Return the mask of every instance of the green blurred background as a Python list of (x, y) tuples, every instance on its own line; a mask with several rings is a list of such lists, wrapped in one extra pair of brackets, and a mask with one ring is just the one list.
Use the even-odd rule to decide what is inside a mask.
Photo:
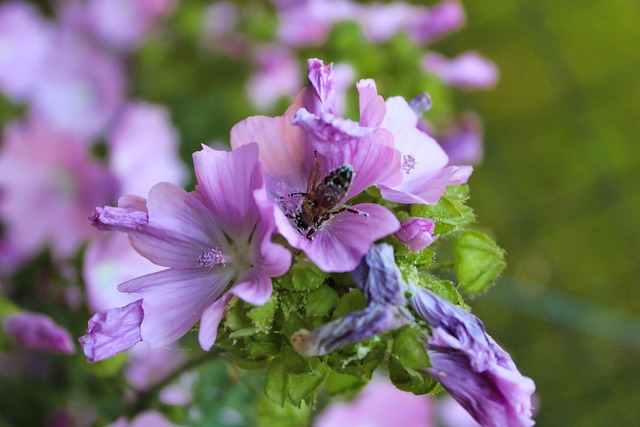
[(465, 1), (469, 24), (459, 33), (435, 45), (437, 50), (453, 55), (473, 47), (499, 64), (502, 78), (497, 88), (487, 93), (456, 93), (456, 105), (476, 109), (485, 121), (485, 162), (471, 177), (472, 202), (482, 225), (492, 229), (499, 243), (508, 251), (508, 269), (499, 285), (472, 302), (475, 312), (483, 319), (492, 335), (510, 350), (521, 371), (535, 379), (539, 391), (539, 426), (637, 426), (640, 422), (640, 265), (637, 247), (640, 236), (640, 157), (638, 151), (640, 88), (640, 2), (628, 0), (597, 1), (593, 0), (496, 0), (489, 3)]

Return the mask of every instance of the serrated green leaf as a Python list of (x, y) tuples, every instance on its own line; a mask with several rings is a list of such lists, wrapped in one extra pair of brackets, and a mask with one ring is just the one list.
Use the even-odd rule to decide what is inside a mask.
[(292, 346), (287, 343), (282, 346), (280, 350), (281, 354), (281, 358), (283, 367), (286, 373), (291, 374), (304, 374), (308, 373), (312, 370), (311, 365), (308, 359), (299, 354)]
[(292, 405), (287, 402), (283, 407), (279, 406), (270, 400), (262, 397), (258, 402), (256, 412), (257, 423), (258, 427), (298, 427), (307, 426), (309, 423), (310, 412), (309, 407), (302, 403), (299, 408)]
[(444, 194), (436, 205), (412, 205), (410, 212), (412, 216), (426, 218), (434, 220), (436, 226), (434, 233), (443, 236), (461, 231), (469, 224), (475, 221), (475, 216), (471, 208), (465, 205), (461, 197)]
[(307, 303), (305, 309), (307, 316), (319, 316), (328, 315), (338, 302), (339, 296), (335, 290), (326, 285), (322, 285), (310, 292), (307, 296)]
[(462, 235), (455, 244), (455, 252), (457, 259), (455, 266), (456, 275), (461, 286), (464, 291), (470, 293), (477, 293), (485, 291), (491, 285), (504, 269), (506, 265), (504, 252), (495, 242), (483, 233), (473, 230), (469, 230)]
[(464, 300), (462, 296), (452, 282), (446, 280), (442, 280), (427, 274), (421, 274), (418, 283), (422, 286), (428, 289), (440, 297), (467, 310), (469, 310), (469, 307)]
[(290, 271), (291, 277), (291, 285), (293, 290), (303, 291), (304, 290), (311, 290), (320, 286), (328, 276), (328, 274), (320, 270), (317, 266), (307, 259), (297, 259), (295, 263), (292, 266)]
[(367, 307), (367, 302), (365, 297), (363, 293), (358, 290), (354, 289), (341, 297), (337, 304), (331, 319), (335, 319), (343, 316), (351, 312), (361, 310)]
[(342, 373), (329, 369), (325, 382), (325, 391), (331, 396), (343, 396), (347, 395), (349, 396), (353, 395), (362, 389), (368, 382), (367, 378)]
[(248, 317), (259, 332), (269, 332), (272, 326), (275, 313), (278, 306), (278, 298), (276, 293), (266, 303), (261, 306), (256, 306), (248, 311), (247, 315)]
[(416, 328), (406, 327), (395, 337), (392, 348), (392, 354), (405, 369), (423, 369), (430, 366), (430, 360), (427, 352), (426, 345), (427, 338), (425, 332)]
[(288, 375), (287, 382), (287, 387), (289, 400), (294, 406), (299, 407), (303, 402), (312, 405), (323, 383), (326, 376), (326, 366), (320, 365), (324, 368), (315, 370), (309, 374), (295, 375)]

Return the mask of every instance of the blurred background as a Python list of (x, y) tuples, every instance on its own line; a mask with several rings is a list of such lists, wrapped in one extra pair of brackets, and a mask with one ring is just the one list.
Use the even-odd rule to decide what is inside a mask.
[[(225, 146), (232, 125), (252, 114), (280, 115), (304, 82), (305, 59), (312, 56), (347, 66), (342, 75), (350, 88), (358, 78), (373, 77), (382, 96), (401, 95), (409, 98), (426, 89), (432, 96), (434, 109), (425, 115), (435, 135), (446, 135), (446, 121), (468, 111), (478, 116), (484, 126), (484, 155), (470, 179), (471, 203), (483, 228), (507, 251), (508, 269), (490, 291), (469, 301), (492, 335), (510, 352), (522, 373), (534, 379), (537, 386), (537, 425), (591, 427), (606, 425), (637, 426), (640, 419), (640, 263), (636, 247), (640, 237), (640, 159), (636, 145), (640, 96), (640, 2), (629, 0), (596, 0), (459, 2), (466, 14), (466, 23), (456, 22), (429, 37), (401, 27), (376, 34), (374, 30), (385, 25), (360, 23), (344, 18), (335, 1), (320, 13), (334, 16), (325, 34), (303, 43), (295, 35), (312, 33), (312, 24), (288, 28), (294, 43), (279, 29), (289, 16), (301, 25), (292, 2), (218, 2), (191, 0), (180, 3), (170, 1), (133, 25), (116, 13), (115, 21), (99, 24), (90, 20), (109, 13), (105, 10), (89, 12), (80, 5), (98, 2), (30, 1), (40, 19), (70, 28), (101, 48), (116, 64), (106, 89), (94, 89), (96, 103), (84, 91), (75, 97), (91, 107), (89, 117), (105, 116), (103, 120), (89, 126), (75, 105), (67, 106), (71, 121), (56, 106), (50, 111), (56, 85), (66, 81), (64, 72), (50, 70), (39, 77), (39, 97), (20, 86), (4, 86), (0, 101), (5, 151), (13, 134), (6, 130), (13, 121), (49, 115), (55, 133), (71, 134), (96, 161), (109, 169), (103, 205), (110, 203), (125, 189), (147, 190), (131, 183), (131, 171), (137, 168), (115, 160), (125, 102), (142, 101), (160, 108), (169, 129), (158, 139), (174, 134), (165, 145), (173, 154), (170, 177), (154, 175), (147, 180), (169, 180), (192, 188), (191, 155), (203, 143)], [(14, 252), (10, 238), (0, 244), (3, 292), (20, 307), (47, 314), (69, 330), (74, 340), (85, 332), (86, 321), (99, 305), (83, 306), (86, 291), (68, 292), (92, 280), (81, 273), (92, 229), (64, 250), (57, 236)], [(127, 387), (104, 380), (125, 364), (87, 368), (78, 349), (70, 362), (54, 357), (54, 389), (75, 390), (89, 400), (116, 396)], [(422, 58), (430, 51), (451, 58), (475, 50), (499, 67), (499, 83), (454, 84), (421, 66)], [(2, 382), (1, 400), (22, 406), (38, 383), (35, 379), (21, 390)], [(0, 83), (7, 82), (8, 25), (0, 12)], [(0, 181), (10, 187), (20, 179), (11, 159), (0, 165)], [(44, 417), (1, 418), (0, 425), (38, 425)], [(141, 28), (140, 34), (113, 36), (110, 28)], [(354, 117), (355, 95), (351, 89), (344, 106), (348, 116)], [(73, 308), (72, 313), (51, 307), (51, 297)], [(14, 223), (4, 215), (3, 231), (9, 237)], [(206, 381), (220, 381), (219, 371), (207, 373)], [(73, 372), (93, 368), (91, 380)], [(36, 404), (48, 411), (56, 407), (43, 399)], [(121, 154), (143, 157), (151, 148), (142, 146), (136, 154)], [(85, 70), (65, 59), (66, 68)], [(0, 342), (3, 351), (12, 348), (4, 338)], [(107, 113), (94, 106), (113, 105)], [(105, 413), (118, 414), (118, 407), (109, 407)], [(93, 71), (89, 82), (102, 79)], [(85, 127), (69, 125), (80, 120)]]

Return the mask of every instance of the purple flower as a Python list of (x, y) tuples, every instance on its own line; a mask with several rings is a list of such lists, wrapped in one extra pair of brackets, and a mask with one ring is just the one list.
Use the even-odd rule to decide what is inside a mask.
[(422, 218), (413, 218), (402, 223), (400, 229), (393, 235), (403, 243), (410, 247), (411, 251), (417, 252), (432, 244), (437, 239), (438, 235), (433, 236), (435, 225), (434, 220)]
[(16, 2), (4, 2), (0, 7), (0, 89), (11, 99), (15, 101), (24, 101), (29, 94), (34, 84), (43, 71), (49, 50), (52, 46), (52, 30), (31, 4)]
[(467, 52), (460, 55), (454, 59), (449, 59), (436, 53), (431, 52), (425, 56), (422, 62), (422, 66), (426, 71), (436, 75), (449, 85), (469, 89), (488, 89), (494, 87), (498, 80), (499, 76), (499, 71), (496, 65), (479, 54), (475, 52)]
[(392, 146), (391, 134), (386, 130), (366, 127), (352, 121), (335, 117), (332, 113), (335, 105), (335, 90), (331, 66), (324, 66), (320, 60), (309, 60), (309, 81), (311, 85), (304, 90), (282, 117), (251, 117), (237, 124), (231, 131), (231, 146), (235, 149), (255, 141), (260, 147), (260, 157), (264, 167), (267, 196), (280, 207), (275, 213), (278, 230), (294, 248), (303, 250), (312, 261), (324, 271), (341, 272), (353, 270), (374, 241), (392, 233), (399, 228), (399, 223), (391, 212), (377, 204), (365, 203), (341, 208), (347, 201), (374, 184), (400, 177), (399, 154)]
[(431, 427), (435, 424), (432, 421), (433, 406), (432, 401), (424, 396), (419, 396), (399, 390), (388, 381), (375, 378), (351, 403), (335, 402), (328, 406), (316, 419), (314, 427), (370, 426), (375, 427)]
[(0, 187), (2, 194), (0, 205), (0, 217), (5, 225), (5, 237), (11, 253), (6, 255), (16, 261), (33, 256), (45, 246), (49, 246), (57, 258), (70, 257), (86, 239), (94, 232), (86, 221), (86, 217), (96, 205), (107, 203), (114, 196), (116, 183), (111, 174), (86, 152), (86, 146), (81, 140), (52, 130), (50, 126), (32, 119), (26, 123), (12, 123), (6, 126), (4, 134), (4, 143), (0, 151)]
[(425, 289), (413, 287), (410, 304), (432, 327), (431, 335), (428, 341), (428, 351), (432, 366), (428, 372), (437, 379), (456, 401), (462, 405), (482, 426), (491, 427), (514, 426), (533, 426), (531, 397), (535, 389), (535, 384), (531, 379), (521, 375), (511, 358), (485, 331), (483, 323), (476, 317)]
[(393, 97), (384, 102), (377, 92), (375, 83), (369, 79), (359, 81), (361, 122), (390, 132), (393, 137), (393, 146), (400, 153), (401, 162), (394, 165), (402, 178), (398, 180), (396, 175), (390, 175), (390, 179), (377, 183), (383, 197), (397, 203), (434, 204), (439, 200), (448, 185), (465, 183), (472, 170), (470, 166), (448, 166), (448, 157), (436, 141), (418, 128), (418, 117), (413, 109), (403, 97)]
[(27, 312), (23, 312), (7, 317), (4, 322), (4, 331), (6, 335), (12, 338), (23, 347), (50, 352), (57, 353), (72, 354), (75, 350), (72, 339), (68, 331), (58, 325), (49, 317), (42, 314)]
[(146, 410), (146, 411), (139, 413), (134, 419), (130, 421), (123, 417), (120, 418), (113, 423), (108, 425), (107, 427), (179, 427), (165, 418), (165, 416), (158, 412), (153, 410)]
[(144, 318), (144, 313), (141, 300), (139, 299), (123, 307), (107, 310), (94, 314), (88, 323), (87, 334), (78, 339), (88, 362), (97, 362), (113, 356), (132, 347), (141, 341), (140, 325)]
[(441, 135), (437, 138), (438, 142), (447, 154), (450, 165), (475, 165), (481, 162), (483, 157), (483, 129), (482, 124), (478, 116), (472, 113), (467, 113), (453, 119)]
[(356, 269), (351, 273), (356, 285), (365, 295), (369, 303), (368, 307), (363, 310), (353, 312), (326, 324), (310, 332), (304, 329), (297, 332), (291, 337), (291, 343), (298, 352), (307, 356), (323, 355), (352, 343), (360, 341), (389, 330), (398, 328), (406, 324), (413, 319), (406, 309), (406, 300), (405, 295), (406, 285), (399, 270), (394, 261), (394, 250), (388, 243), (371, 247)]
[[(160, 183), (152, 188), (144, 208), (133, 199), (123, 197), (118, 208), (105, 208), (96, 212), (92, 218), (94, 222), (104, 227), (119, 230), (128, 229), (129, 238), (137, 251), (156, 264), (170, 268), (122, 283), (118, 289), (124, 292), (140, 294), (143, 299), (144, 319), (141, 325), (141, 338), (155, 347), (166, 345), (178, 339), (200, 319), (199, 341), (202, 347), (207, 350), (213, 345), (218, 325), (225, 311), (228, 299), (233, 294), (252, 304), (264, 304), (271, 295), (271, 277), (284, 274), (290, 266), (291, 255), (284, 247), (270, 242), (275, 228), (273, 217), (274, 205), (266, 200), (261, 167), (258, 161), (258, 148), (256, 144), (249, 144), (230, 153), (215, 150), (205, 147), (193, 156), (198, 184), (195, 192), (189, 193), (172, 184)], [(104, 214), (118, 209), (122, 219), (113, 223), (103, 222)], [(148, 215), (148, 222), (137, 223), (137, 215), (142, 212)], [(235, 282), (227, 294), (223, 295), (231, 281)]]

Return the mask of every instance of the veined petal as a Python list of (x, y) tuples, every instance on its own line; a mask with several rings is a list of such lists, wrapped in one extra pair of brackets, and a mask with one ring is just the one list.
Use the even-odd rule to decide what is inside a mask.
[(275, 277), (284, 274), (289, 270), (291, 263), (291, 253), (286, 248), (279, 244), (272, 242), (272, 239), (276, 232), (276, 214), (285, 217), (280, 219), (288, 222), (288, 219), (283, 215), (281, 210), (271, 201), (267, 199), (266, 189), (262, 188), (254, 191), (254, 197), (260, 211), (260, 220), (257, 225), (254, 234), (251, 248), (253, 264), (262, 272), (271, 277)]
[(296, 101), (286, 112), (284, 116), (274, 118), (262, 116), (249, 117), (232, 127), (230, 139), (233, 150), (255, 141), (259, 147), (259, 157), (264, 167), (265, 181), (269, 195), (273, 199), (298, 191), (305, 191), (313, 161), (313, 155), (311, 147), (306, 142), (303, 130), (291, 124), (295, 114), (302, 105), (301, 95)]
[(233, 274), (232, 269), (218, 266), (210, 270), (201, 268), (191, 269), (169, 269), (137, 278), (119, 285), (118, 289), (123, 292), (138, 293), (143, 297), (144, 319), (141, 326), (141, 338), (155, 347), (168, 345), (184, 335), (200, 318), (205, 309), (216, 301), (224, 291), (231, 279)]
[(311, 240), (303, 236), (296, 242), (290, 242), (293, 246), (303, 250), (312, 261), (321, 269), (328, 272), (347, 272), (355, 269), (372, 244), (379, 239), (393, 233), (399, 229), (400, 223), (390, 211), (379, 205), (367, 203), (350, 207), (367, 215), (348, 212), (341, 212), (326, 222), (322, 228), (314, 234)]
[(100, 230), (121, 231), (126, 231), (137, 230), (140, 226), (148, 223), (148, 215), (146, 211), (136, 210), (117, 207), (106, 206), (104, 207), (96, 207), (95, 211), (89, 218), (93, 226)]
[(87, 334), (79, 338), (80, 343), (88, 362), (96, 362), (113, 356), (132, 347), (137, 343), (141, 341), (140, 330), (140, 326), (144, 316), (142, 305), (142, 300), (138, 300), (123, 307), (104, 311), (97, 313), (89, 320), (88, 325)]
[(362, 126), (373, 127), (379, 127), (381, 124), (387, 112), (386, 106), (383, 98), (378, 94), (375, 82), (371, 79), (364, 79), (357, 82), (357, 87), (359, 94), (360, 118), (360, 123)]
[(138, 230), (129, 233), (132, 244), (139, 253), (158, 265), (176, 268), (192, 268), (197, 266), (198, 257), (205, 251), (213, 247), (226, 248), (227, 242), (218, 225), (214, 223), (210, 213), (207, 208), (194, 193), (189, 193), (173, 184), (161, 183), (156, 185), (151, 189), (147, 204), (149, 216), (149, 223)]
[(267, 302), (271, 296), (272, 292), (272, 285), (271, 278), (267, 275), (261, 273), (257, 268), (238, 279), (238, 283), (233, 286), (229, 292), (237, 296), (248, 303), (255, 305), (261, 305)]
[(202, 315), (198, 337), (200, 345), (205, 351), (209, 351), (215, 342), (217, 335), (218, 327), (226, 312), (228, 303), (231, 299), (233, 295), (230, 293), (226, 293), (211, 305), (204, 310)]
[(455, 175), (458, 169), (456, 166), (449, 166), (441, 170), (436, 174), (422, 181), (414, 180), (409, 182), (405, 182), (392, 188), (382, 185), (378, 186), (381, 191), (382, 196), (386, 199), (397, 203), (416, 204), (436, 204)]
[(202, 195), (213, 221), (229, 235), (233, 240), (242, 241), (248, 239), (258, 217), (252, 191), (263, 186), (262, 174), (258, 164), (258, 146), (255, 142), (241, 146), (230, 152), (214, 150), (206, 146), (200, 151), (193, 154), (195, 173), (198, 181), (197, 190)]
[(312, 58), (308, 60), (308, 76), (309, 86), (303, 90), (304, 98), (304, 106), (310, 111), (315, 114), (321, 114), (325, 112), (334, 114), (335, 110), (335, 81), (333, 73), (333, 64), (325, 65), (321, 59)]

